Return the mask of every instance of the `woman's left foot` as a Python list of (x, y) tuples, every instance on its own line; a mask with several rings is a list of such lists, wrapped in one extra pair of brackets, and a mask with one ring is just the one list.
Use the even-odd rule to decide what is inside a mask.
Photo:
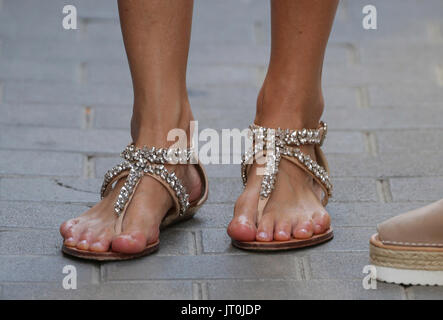
[[(257, 170), (261, 165), (254, 163), (249, 171), (247, 185), (235, 204), (234, 217), (228, 227), (228, 233), (231, 238), (238, 241), (256, 241), (269, 242), (274, 240), (285, 241), (293, 238), (300, 239), (308, 239), (315, 235), (322, 234), (330, 228), (330, 216), (323, 206), (321, 200), (322, 189), (305, 171), (285, 159), (281, 159), (278, 175), (276, 180), (275, 189), (270, 196), (263, 213), (262, 218), (258, 222), (258, 206), (262, 175), (257, 174)], [(314, 146), (301, 146), (300, 150), (311, 157), (311, 159), (316, 160)]]

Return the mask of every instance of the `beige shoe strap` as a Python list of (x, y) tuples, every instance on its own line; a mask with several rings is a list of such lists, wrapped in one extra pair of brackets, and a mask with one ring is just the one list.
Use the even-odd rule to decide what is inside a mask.
[(116, 235), (122, 233), (123, 227), (123, 221), (130, 203), (142, 178), (146, 176), (151, 177), (157, 181), (167, 190), (171, 197), (174, 203), (174, 211), (170, 210), (168, 215), (163, 218), (166, 219), (176, 219), (180, 214), (180, 204), (175, 192), (170, 186), (169, 184), (155, 174), (148, 173), (144, 173), (143, 177), (137, 180), (133, 188), (133, 190), (128, 199), (125, 205), (116, 222), (115, 227), (115, 231)]

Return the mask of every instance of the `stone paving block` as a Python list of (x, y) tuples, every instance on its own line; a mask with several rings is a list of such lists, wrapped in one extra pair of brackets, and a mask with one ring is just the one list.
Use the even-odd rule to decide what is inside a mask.
[(128, 87), (106, 84), (108, 85), (97, 84), (92, 87), (88, 86), (68, 84), (30, 81), (9, 81), (4, 83), (3, 90), (3, 98), (5, 102), (28, 103), (67, 103), (87, 105), (100, 104), (126, 104), (133, 102), (133, 93), (132, 88)]
[(113, 283), (103, 283), (92, 285), (83, 284), (75, 290), (66, 290), (61, 287), (61, 284), (55, 283), (37, 283), (30, 285), (27, 283), (10, 283), (3, 285), (4, 290), (1, 299), (9, 300), (10, 299), (67, 299), (71, 300), (120, 299), (142, 300), (185, 299), (192, 299), (192, 281), (175, 281), (153, 281), (142, 283), (127, 283), (123, 282)]
[[(79, 128), (83, 125), (84, 119), (84, 107), (77, 105), (58, 105), (36, 104), (16, 105), (18, 104), (0, 104), (0, 112), (2, 116), (0, 119), (0, 124), (20, 126), (39, 126), (54, 127), (75, 128)], [(62, 120), (66, 118), (66, 122)]]
[(434, 152), (426, 151), (421, 153), (417, 152), (408, 155), (408, 162), (404, 161), (404, 152), (392, 153), (383, 153), (375, 157), (368, 155), (343, 155), (327, 154), (327, 156), (331, 170), (332, 177), (371, 177), (382, 178), (391, 177), (428, 176), (443, 175), (443, 169), (441, 166), (441, 160), (443, 157), (443, 152)]
[[(239, 13), (248, 8), (248, 3), (235, 1), (231, 1), (222, 2), (212, 1), (196, 1), (194, 7), (192, 33), (192, 41), (198, 43), (202, 42), (207, 43), (250, 43), (254, 43), (254, 18), (250, 15), (243, 15)], [(227, 23), (226, 17), (229, 17), (229, 23)]]
[[(49, 39), (53, 39), (65, 37), (70, 35), (74, 36), (78, 30), (73, 30), (67, 31), (62, 28), (62, 20), (64, 16), (62, 12), (64, 4), (50, 0), (46, 0), (40, 1), (37, 7), (34, 2), (29, 0), (19, 1), (14, 1), (6, 0), (3, 4), (0, 14), (0, 35), (12, 36), (24, 39), (29, 39), (39, 37)], [(32, 8), (32, 10), (23, 10), (24, 5), (27, 8)]]
[(55, 178), (54, 179), (42, 178), (2, 178), (0, 181), (0, 200), (20, 200), (41, 201), (41, 200), (61, 202), (78, 202), (82, 203), (87, 202), (94, 203), (99, 200), (99, 192), (102, 181), (98, 179)]
[[(388, 3), (379, 0), (370, 2), (377, 7), (378, 26), (377, 30), (364, 30), (362, 27), (362, 21), (363, 17), (362, 8), (369, 3), (362, 1), (349, 1), (346, 10), (346, 21), (337, 21), (334, 26), (330, 41), (351, 42), (362, 42), (366, 43), (371, 42), (375, 45), (379, 43), (399, 42), (404, 43), (415, 43), (419, 42), (426, 43), (433, 41), (428, 36), (428, 31), (426, 22), (433, 19), (438, 20), (436, 14), (442, 10), (441, 5), (438, 1), (432, 1), (422, 2), (414, 0), (397, 3), (390, 2)], [(405, 27), (403, 21), (408, 18), (409, 23)]]
[(377, 283), (377, 290), (367, 290), (363, 289), (361, 281), (357, 280), (346, 281), (340, 280), (309, 280), (305, 281), (269, 280), (260, 281), (252, 280), (250, 281), (218, 280), (208, 282), (208, 293), (209, 299), (232, 299), (239, 300), (248, 299), (267, 300), (280, 299), (284, 300), (303, 299), (320, 299), (324, 300), (347, 299), (367, 299), (376, 300), (381, 299), (385, 300), (396, 299), (402, 299), (402, 288), (398, 286), (381, 283)]
[(374, 202), (378, 201), (375, 181), (374, 179), (360, 178), (355, 179), (347, 178), (334, 178), (332, 181), (334, 187), (333, 196), (330, 200), (332, 202), (340, 202), (365, 201)]
[[(333, 229), (340, 227), (354, 227), (358, 226), (363, 227), (370, 227), (370, 229), (375, 230), (376, 225), (394, 216), (420, 207), (425, 204), (422, 202), (381, 203), (365, 202), (359, 202), (343, 203), (331, 202), (326, 208), (331, 216)], [(346, 235), (347, 229), (340, 229), (340, 235)]]
[(66, 220), (77, 216), (89, 209), (87, 205), (66, 204), (43, 202), (11, 201), (0, 201), (0, 227), (9, 228), (50, 228), (57, 231), (61, 223)]
[(438, 200), (442, 198), (441, 193), (443, 186), (443, 177), (417, 177), (415, 178), (390, 178), (390, 187), (392, 195), (393, 200), (398, 202), (407, 201), (434, 201)]
[(443, 92), (436, 84), (432, 85), (424, 85), (416, 84), (412, 86), (406, 85), (393, 85), (387, 86), (368, 86), (369, 98), (369, 105), (372, 107), (380, 106), (381, 107), (391, 106), (402, 107), (409, 107), (416, 108), (419, 110), (430, 107), (435, 108), (442, 108)]
[(103, 266), (104, 280), (109, 281), (150, 280), (171, 279), (275, 279), (300, 279), (299, 261), (296, 257), (289, 255), (282, 255), (276, 264), (275, 257), (258, 255), (218, 256), (209, 255), (201, 256), (161, 256), (155, 255), (145, 259), (135, 261), (116, 263), (110, 263)]
[[(223, 64), (232, 65), (239, 64), (260, 66), (264, 66), (268, 64), (270, 52), (270, 45), (218, 43), (196, 43), (191, 40), (191, 44), (189, 56), (189, 61), (191, 65), (196, 64)], [(350, 54), (349, 50), (346, 46), (333, 44), (328, 47), (325, 57), (325, 65), (334, 64), (346, 64), (350, 62)]]
[[(83, 29), (89, 29), (89, 23), (86, 27), (79, 25), (80, 30), (73, 33), (66, 31), (61, 33), (62, 38), (58, 39), (51, 38), (49, 39), (39, 37), (30, 39), (11, 38), (9, 37), (2, 39), (2, 56), (11, 59), (30, 60), (36, 63), (45, 62), (56, 62), (59, 69), (64, 69), (65, 62), (68, 66), (74, 62), (80, 63), (85, 62), (99, 61), (102, 63), (106, 62), (108, 66), (116, 63), (121, 64), (125, 64), (127, 60), (123, 43), (121, 32), (116, 33), (112, 30), (106, 30), (115, 40), (107, 40), (99, 35), (95, 38), (86, 38)], [(81, 69), (74, 73), (68, 73), (67, 76), (72, 75), (82, 75), (86, 70)], [(77, 80), (83, 80), (80, 76)]]
[(77, 80), (76, 76), (79, 65), (75, 63), (66, 62), (60, 65), (55, 63), (45, 63), (41, 62), (37, 64), (32, 61), (13, 59), (2, 59), (0, 62), (0, 80), (38, 80), (47, 81), (66, 82), (71, 83)]
[(118, 17), (110, 18), (95, 18), (86, 16), (87, 12), (82, 12), (81, 18), (83, 19), (82, 24), (83, 29), (82, 39), (88, 40), (108, 42), (115, 42), (123, 40), (122, 35), (119, 18)]
[[(399, 11), (395, 8), (403, 6), (403, 3), (391, 2), (386, 6), (381, 0), (370, 2), (378, 8), (378, 30), (363, 30), (362, 23), (363, 16), (362, 11), (363, 7), (368, 4), (366, 1), (351, 1), (341, 4), (337, 13), (337, 18), (333, 26), (330, 38), (329, 43), (371, 43), (375, 46), (381, 43), (407, 43), (416, 44), (417, 42), (428, 43), (432, 41), (427, 36), (427, 25), (422, 21), (428, 19), (429, 11), (436, 10), (433, 6), (422, 3), (411, 6), (405, 5), (408, 9)], [(269, 21), (265, 19), (262, 29), (264, 34), (261, 36), (266, 42), (270, 42), (270, 36)], [(407, 18), (409, 22), (406, 27), (403, 22)], [(422, 9), (417, 11), (417, 7)], [(434, 4), (435, 7), (440, 5)], [(349, 7), (347, 3), (350, 3)]]
[(398, 85), (399, 83), (409, 85), (435, 84), (435, 69), (427, 63), (417, 63), (407, 65), (399, 63), (381, 63), (374, 65), (365, 65), (361, 64), (349, 66), (335, 65), (334, 64), (325, 66), (324, 71), (323, 82), (327, 85), (361, 86), (370, 85), (388, 85), (393, 84)]
[(361, 132), (345, 131), (333, 131), (329, 131), (326, 139), (322, 148), (324, 152), (329, 153), (344, 153), (348, 154), (361, 153), (365, 153), (366, 151), (364, 136)]
[(405, 64), (413, 64), (417, 62), (424, 63), (422, 62), (435, 64), (442, 60), (438, 58), (443, 54), (443, 44), (439, 43), (433, 42), (428, 44), (399, 43), (394, 46), (387, 44), (374, 46), (370, 44), (361, 43), (358, 47), (360, 62), (366, 65), (371, 64), (376, 64), (386, 62), (393, 62)]
[[(233, 212), (234, 204), (217, 204), (205, 203), (199, 210), (193, 219), (184, 222), (179, 225), (180, 228), (189, 229), (218, 228), (226, 228), (233, 216)], [(210, 191), (212, 193), (212, 186)]]
[[(254, 66), (250, 67), (246, 66), (214, 65), (208, 64), (209, 65), (194, 64), (189, 66), (187, 79), (189, 87), (196, 86), (236, 86), (240, 85), (251, 86), (256, 86), (257, 82), (257, 77), (258, 71)], [(86, 78), (88, 83), (115, 83), (121, 85), (128, 86), (132, 85), (128, 65), (118, 65), (92, 62), (86, 66)]]
[[(396, 129), (394, 130), (407, 129), (442, 128), (443, 126), (437, 117), (442, 107), (435, 107), (423, 108), (398, 106), (392, 107), (382, 107), (360, 108), (354, 105), (350, 107), (334, 107), (332, 108), (326, 105), (324, 119), (332, 130), (375, 130)], [(345, 118), (348, 118), (352, 121), (341, 121)]]
[(443, 298), (443, 288), (441, 287), (431, 286), (433, 287), (427, 286), (415, 286), (408, 289), (412, 291), (412, 294), (415, 300), (442, 300)]
[(365, 265), (369, 265), (369, 257), (367, 252), (326, 252), (316, 253), (312, 252), (309, 256), (310, 275), (312, 279), (356, 279), (362, 280), (364, 276), (362, 271)]
[[(186, 231), (175, 228), (169, 228), (164, 230), (160, 234), (160, 249), (158, 253), (160, 255), (189, 255), (195, 253), (194, 238), (191, 232)], [(177, 225), (179, 227), (181, 226)]]
[(240, 178), (213, 178), (209, 179), (210, 191), (209, 189), (208, 203), (219, 203), (234, 202), (243, 190), (243, 186)]
[(370, 227), (334, 227), (334, 238), (330, 241), (322, 245), (315, 248), (313, 247), (302, 250), (307, 253), (328, 252), (333, 251), (337, 252), (341, 251), (344, 252), (348, 252), (352, 251), (355, 252), (359, 251), (367, 253), (368, 249), (369, 237), (376, 233), (375, 222), (374, 225)]
[(413, 130), (391, 131), (378, 131), (376, 134), (380, 152), (398, 153), (431, 152), (436, 152), (435, 147), (443, 144), (443, 130), (426, 130)]
[(192, 38), (191, 42), (189, 56), (189, 62), (190, 66), (201, 64), (205, 65), (211, 64), (234, 65), (263, 66), (268, 63), (270, 51), (270, 47), (261, 45), (238, 43), (202, 43), (194, 42)]
[(129, 132), (121, 130), (83, 130), (63, 128), (13, 127), (0, 126), (0, 148), (15, 149), (29, 149), (34, 150), (57, 151), (83, 152), (88, 154), (105, 153), (112, 153), (117, 154), (130, 142)]
[(228, 235), (226, 229), (227, 225), (223, 228), (218, 229), (210, 228), (202, 230), (202, 249), (204, 254), (208, 253), (209, 254), (215, 254), (213, 253), (222, 254), (248, 255), (247, 251), (237, 249), (231, 245), (231, 239)]
[(74, 154), (50, 152), (18, 151), (12, 151), (0, 150), (0, 175), (37, 175), (60, 176), (78, 176), (82, 175), (82, 165), (83, 157), (78, 154)]
[[(390, 21), (385, 21), (384, 24), (390, 23), (394, 25), (400, 30), (397, 31), (403, 31), (400, 27), (406, 27), (402, 24), (403, 20), (400, 17), (406, 16), (415, 22), (415, 19), (423, 19), (432, 20), (440, 17), (439, 13), (443, 10), (443, 5), (441, 1), (437, 0), (426, 0), (425, 2), (418, 0), (407, 0), (395, 1), (400, 5), (393, 5), (394, 1), (390, 3), (382, 0), (376, 0), (372, 2), (377, 8), (379, 12), (383, 12), (383, 17), (392, 16), (397, 14), (398, 19), (390, 19)], [(358, 0), (356, 1), (348, 1), (347, 4), (349, 13), (356, 13), (354, 17), (361, 20), (359, 15), (364, 5), (368, 4), (363, 0)], [(406, 26), (407, 28), (411, 26)]]
[(34, 230), (30, 229), (18, 230), (14, 230), (0, 229), (0, 255), (12, 255), (16, 256), (33, 255), (55, 255), (59, 253), (62, 245), (62, 239), (58, 231), (59, 230)]
[(17, 282), (27, 282), (30, 287), (33, 282), (56, 282), (62, 289), (62, 281), (66, 274), (61, 273), (66, 265), (72, 265), (76, 268), (77, 274), (77, 282), (78, 286), (86, 285), (98, 281), (98, 274), (97, 265), (93, 263), (76, 260), (69, 258), (65, 258), (60, 254), (56, 256), (7, 256), (1, 255), (0, 260), (2, 267), (0, 271), (0, 282), (6, 282), (10, 283)]

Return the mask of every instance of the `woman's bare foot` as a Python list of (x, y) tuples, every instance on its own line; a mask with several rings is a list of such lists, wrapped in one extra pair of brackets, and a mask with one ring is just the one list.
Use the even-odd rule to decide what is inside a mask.
[[(270, 241), (275, 240), (284, 241), (292, 238), (305, 239), (324, 232), (330, 227), (330, 219), (329, 215), (321, 203), (320, 198), (321, 190), (303, 170), (283, 159), (280, 164), (278, 176), (275, 188), (264, 210), (262, 219), (258, 223), (257, 228), (258, 202), (262, 176), (256, 173), (258, 165), (254, 164), (248, 175), (248, 183), (243, 192), (239, 197), (235, 205), (234, 216), (228, 228), (228, 233), (233, 239), (241, 241)], [(304, 152), (309, 153), (314, 160), (314, 151), (304, 147)]]
[[(114, 203), (123, 184), (125, 179), (120, 180), (112, 192), (90, 209), (78, 217), (64, 222), (60, 228), (60, 232), (64, 239), (64, 245), (84, 250), (102, 252), (110, 250), (125, 253), (136, 253), (142, 251), (148, 244), (156, 242), (159, 236), (159, 227), (165, 215), (173, 205), (172, 198), (166, 189), (157, 181), (146, 175), (140, 182), (128, 207), (123, 223), (123, 234), (115, 235), (114, 228), (117, 217), (114, 211)], [(170, 172), (175, 171), (177, 176), (183, 183), (190, 196), (190, 203), (201, 195), (202, 181), (194, 165), (180, 165), (170, 166), (165, 166)], [(142, 129), (138, 127), (137, 121), (133, 121), (133, 133), (140, 138), (135, 139), (136, 146), (146, 145), (163, 147), (167, 136), (162, 134), (157, 138), (152, 135), (146, 137)], [(177, 127), (184, 128), (184, 122), (189, 124), (190, 116), (189, 120), (183, 121)], [(148, 127), (153, 130), (152, 124)]]
[[(243, 192), (237, 200), (234, 210), (234, 217), (230, 223), (227, 231), (231, 238), (240, 241), (270, 241), (274, 240), (283, 241), (293, 238), (300, 239), (307, 239), (314, 235), (323, 233), (330, 228), (330, 216), (321, 203), (322, 192), (320, 186), (314, 182), (312, 177), (295, 165), (283, 158), (280, 164), (275, 186), (266, 205), (261, 220), (257, 222), (259, 195), (263, 176), (256, 173), (260, 165), (254, 163), (248, 173), (248, 182)], [(275, 110), (281, 106), (274, 105), (279, 100), (264, 97), (264, 89), (259, 93), (257, 115), (254, 123), (268, 127), (277, 128), (277, 127), (294, 129), (307, 128), (316, 128), (323, 108), (323, 100), (320, 94), (316, 103), (309, 104), (310, 113), (304, 116), (300, 111), (298, 119), (293, 119), (296, 113), (270, 112), (265, 110)], [(303, 153), (309, 154), (312, 159), (316, 160), (314, 147), (307, 145), (300, 148)]]

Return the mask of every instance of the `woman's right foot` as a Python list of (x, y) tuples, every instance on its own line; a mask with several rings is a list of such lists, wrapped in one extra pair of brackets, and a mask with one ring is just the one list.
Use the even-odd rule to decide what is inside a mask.
[[(59, 229), (64, 241), (64, 245), (82, 250), (98, 252), (105, 252), (110, 250), (123, 253), (139, 253), (149, 244), (156, 242), (159, 236), (159, 227), (166, 214), (173, 205), (173, 200), (167, 190), (157, 181), (151, 177), (145, 176), (140, 182), (128, 207), (123, 223), (123, 234), (116, 235), (114, 229), (117, 217), (114, 211), (114, 203), (125, 180), (124, 178), (120, 179), (113, 190), (103, 199), (90, 209), (78, 217), (64, 222)], [(194, 165), (183, 164), (174, 166), (164, 165), (170, 172), (174, 171), (185, 187), (190, 196), (189, 202), (199, 199), (202, 189), (202, 181), (199, 173)], [(163, 146), (165, 140), (144, 142), (149, 140), (138, 139), (140, 143), (136, 140), (136, 146), (148, 145), (149, 146)], [(136, 130), (139, 134), (142, 130)], [(151, 131), (153, 127), (150, 123)]]

